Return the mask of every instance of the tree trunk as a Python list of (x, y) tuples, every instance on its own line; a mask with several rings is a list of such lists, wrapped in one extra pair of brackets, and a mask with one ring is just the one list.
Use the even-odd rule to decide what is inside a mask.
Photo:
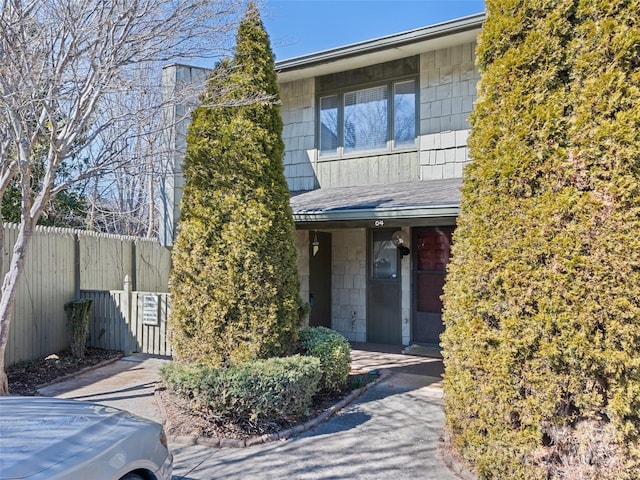
[(0, 395), (5, 396), (9, 394), (8, 381), (5, 371), (4, 358), (6, 348), (9, 336), (8, 336), (19, 280), (23, 273), (26, 256), (30, 239), (33, 233), (33, 223), (28, 220), (20, 224), (17, 240), (14, 248), (9, 270), (5, 277), (2, 285), (0, 303)]

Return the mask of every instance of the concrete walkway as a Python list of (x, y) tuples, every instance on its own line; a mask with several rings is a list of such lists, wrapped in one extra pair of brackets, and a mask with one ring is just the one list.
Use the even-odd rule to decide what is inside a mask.
[(66, 398), (100, 403), (122, 409), (143, 417), (162, 423), (163, 419), (154, 394), (159, 377), (159, 371), (163, 363), (169, 361), (142, 354), (130, 356), (89, 371), (65, 381), (41, 388), (37, 391), (43, 396)]
[[(246, 479), (365, 479), (369, 480), (384, 479), (457, 479), (443, 463), (439, 451), (439, 438), (444, 419), (442, 408), (442, 391), (439, 386), (442, 363), (439, 359), (401, 355), (399, 347), (367, 344), (353, 344), (352, 367), (367, 370), (389, 369), (393, 374), (367, 391), (353, 403), (316, 428), (291, 439), (239, 449), (223, 448), (218, 449), (199, 446), (171, 445), (175, 457), (173, 480)], [(151, 419), (162, 420), (153, 392), (159, 369), (164, 360), (141, 355), (135, 355), (61, 383), (40, 389), (43, 395), (89, 400), (122, 408)]]

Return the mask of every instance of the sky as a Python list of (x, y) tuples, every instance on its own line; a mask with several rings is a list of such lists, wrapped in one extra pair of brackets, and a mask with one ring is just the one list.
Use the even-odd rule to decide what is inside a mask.
[(261, 0), (261, 17), (271, 41), (273, 51), (278, 61), (406, 31), (477, 13), (484, 12), (484, 0)]

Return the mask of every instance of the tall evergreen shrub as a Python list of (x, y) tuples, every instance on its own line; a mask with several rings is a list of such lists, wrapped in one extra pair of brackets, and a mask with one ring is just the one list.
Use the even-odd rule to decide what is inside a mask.
[(283, 170), (282, 122), (278, 105), (279, 93), (270, 42), (255, 6), (251, 4), (239, 28), (234, 58), (219, 65), (218, 70), (230, 71), (228, 75), (213, 75), (203, 98), (203, 105), (194, 111), (187, 139), (187, 151), (184, 163), (185, 185), (181, 207), (181, 219), (173, 253), (173, 268), (171, 276), (173, 345), (177, 360), (198, 361), (216, 366), (285, 354), (296, 343), (300, 312), (299, 285), (292, 216), (289, 204), (289, 193)]
[(486, 0), (487, 16), (476, 52), (482, 75), (476, 104), (471, 119), (471, 164), (466, 168), (461, 208), (444, 299), (445, 332), (442, 337), (445, 365), (445, 390), (447, 425), (455, 448), (475, 467), (479, 478), (640, 478), (640, 2), (634, 0)]

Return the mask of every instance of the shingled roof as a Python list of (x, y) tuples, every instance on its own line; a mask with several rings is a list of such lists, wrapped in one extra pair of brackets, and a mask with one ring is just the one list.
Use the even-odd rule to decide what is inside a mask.
[(389, 218), (401, 219), (457, 216), (461, 195), (460, 190), (462, 179), (451, 179), (395, 183), (375, 185), (323, 188), (302, 192), (292, 192), (291, 203), (295, 223), (360, 220), (371, 220)]

